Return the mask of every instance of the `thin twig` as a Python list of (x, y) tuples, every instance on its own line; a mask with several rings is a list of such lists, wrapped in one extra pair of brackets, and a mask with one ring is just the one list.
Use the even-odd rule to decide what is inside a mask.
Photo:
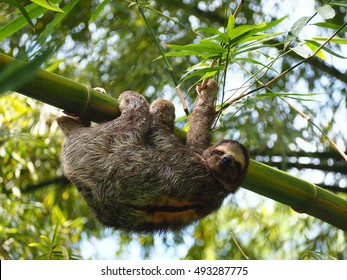
[(166, 18), (170, 20), (176, 24), (199, 36), (202, 36), (201, 33), (198, 32), (188, 26), (187, 26), (184, 24), (183, 24), (177, 20), (174, 19), (169, 16), (168, 16), (161, 12), (149, 6), (143, 6), (144, 8), (149, 10), (160, 15), (161, 16)]
[[(290, 52), (292, 51), (290, 50), (283, 53), (281, 53), (275, 58), (266, 65), (267, 70), (260, 76), (262, 77), (256, 78), (256, 77), (264, 68), (264, 67), (256, 72), (255, 74), (252, 74), (245, 69), (241, 64), (239, 64), (241, 68), (243, 68), (251, 77), (243, 83), (240, 88), (243, 88), (247, 82), (251, 80), (252, 78), (255, 79), (255, 82), (245, 88), (247, 88), (242, 93), (227, 102), (227, 104), (223, 106), (220, 110), (222, 110), (226, 108), (242, 98), (262, 89), (266, 86), (262, 83), (260, 81), (266, 74), (272, 66), (276, 61)], [(261, 87), (259, 87), (253, 90), (249, 91), (247, 90), (250, 88), (257, 83), (257, 82), (261, 84)]]
[[(291, 102), (284, 98), (281, 98), (281, 100), (283, 100), (285, 102), (294, 110), (304, 118), (313, 126), (319, 130), (328, 140), (335, 149), (342, 157), (347, 163), (347, 156), (337, 145), (321, 128), (312, 121), (311, 117), (306, 114), (292, 104)], [(261, 86), (265, 87), (265, 85), (258, 79), (256, 79), (256, 83), (257, 81)]]
[(242, 98), (260, 90), (270, 86), (282, 78), (289, 72), (306, 62), (317, 55), (317, 54), (332, 38), (336, 36), (337, 33), (347, 26), (347, 22), (346, 22), (336, 31), (321, 45), (316, 50), (316, 51), (306, 58), (293, 66), (284, 71), (276, 77), (272, 79), (272, 80), (261, 86), (257, 88), (243, 94), (231, 100), (226, 104), (224, 105), (222, 109), (225, 109), (234, 103)]
[[(242, 93), (230, 100), (229, 100), (227, 104), (232, 104), (245, 96), (249, 94), (248, 89), (250, 88), (258, 82), (264, 86), (264, 84), (259, 80), (265, 76), (269, 69), (269, 67), (271, 67), (280, 56), (279, 56), (276, 58), (267, 65), (267, 69), (259, 78), (255, 77), (262, 71), (262, 69), (258, 70), (255, 74), (250, 73), (242, 64), (238, 63), (239, 66), (250, 75), (252, 76), (244, 82), (240, 87), (241, 88), (246, 88)], [(252, 79), (256, 80), (251, 84), (247, 86), (245, 85)], [(234, 96), (237, 91), (231, 95)], [(223, 106), (223, 108), (221, 110), (225, 108)]]
[(241, 0), (233, 14), (234, 18), (236, 18), (241, 10), (243, 5), (245, 1), (243, 0)]
[[(335, 32), (329, 37), (327, 39), (319, 48), (308, 57), (295, 65), (286, 70), (270, 81), (264, 85), (259, 79), (256, 78), (256, 82), (260, 83), (261, 86), (255, 89), (248, 92), (244, 92), (237, 97), (231, 100), (224, 106), (223, 106), (221, 110), (225, 109), (225, 108), (244, 97), (252, 93), (268, 87), (280, 79), (288, 73), (305, 62), (317, 55), (318, 52), (340, 31), (347, 25), (347, 23), (345, 23)], [(320, 131), (328, 140), (334, 148), (343, 158), (347, 163), (347, 156), (337, 145), (329, 136), (312, 121), (310, 117), (303, 112), (297, 108), (289, 101), (283, 98), (280, 98), (285, 102), (293, 109), (303, 117), (310, 123)]]
[[(284, 98), (281, 98), (281, 100), (283, 100), (285, 102), (294, 110), (304, 118), (313, 126), (319, 130), (328, 140), (335, 149), (342, 157), (347, 163), (347, 156), (337, 145), (321, 128), (312, 121), (311, 117), (306, 114), (296, 107), (289, 101)], [(257, 81), (261, 86), (265, 87), (265, 85), (258, 79), (256, 79), (256, 83)]]
[(280, 98), (286, 103), (294, 110), (304, 118), (308, 121), (312, 120), (311, 119), (311, 117), (310, 117), (303, 112), (292, 104), (291, 102), (283, 98)]
[[(233, 17), (234, 15), (235, 19), (241, 10), (244, 3), (244, 0), (241, 0), (236, 9), (234, 12)], [(204, 89), (206, 86), (208, 82), (209, 78), (205, 78), (207, 79), (204, 79), (201, 85), (201, 89)], [(216, 60), (212, 60), (210, 67), (210, 68), (214, 67), (217, 63), (217, 61)], [(230, 50), (230, 46), (228, 46), (228, 52), (226, 60), (227, 64), (228, 63), (228, 59)], [(227, 67), (228, 65), (226, 64), (225, 71), (226, 73)], [(224, 93), (224, 89), (223, 87), (223, 91)]]
[[(333, 140), (326, 135), (327, 138), (331, 144), (340, 154), (344, 159), (347, 163), (347, 156), (337, 145)], [(326, 134), (321, 131), (324, 135)], [(312, 124), (312, 123), (310, 120), (309, 122)]]
[(347, 27), (347, 22), (346, 22), (335, 32), (329, 37), (328, 37), (326, 41), (317, 48), (315, 52), (314, 52), (309, 56), (300, 62), (289, 68), (273, 79), (264, 85), (267, 87), (271, 85), (280, 79), (284, 76), (289, 72), (296, 68), (310, 59), (316, 56), (319, 51), (334, 37), (336, 36), (338, 32), (340, 32), (346, 25)]
[(182, 104), (182, 106), (186, 115), (187, 115), (188, 117), (189, 113), (188, 107), (183, 96), (180, 88), (180, 83), (176, 88), (177, 93)]
[(157, 47), (158, 48), (165, 63), (175, 86), (179, 97), (182, 103), (183, 108), (186, 115), (188, 117), (189, 113), (188, 107), (183, 97), (182, 93), (180, 89), (180, 86), (177, 81), (174, 75), (173, 70), (166, 56), (162, 47), (158, 41), (154, 32), (154, 31), (148, 21), (142, 9), (142, 6), (136, 0), (137, 7), (147, 26), (154, 40)]
[(283, 98), (280, 98), (285, 102), (293, 109), (303, 117), (313, 126), (317, 129), (327, 138), (330, 143), (334, 148), (342, 157), (347, 163), (347, 156), (337, 145), (321, 128), (312, 121), (311, 117), (310, 117), (304, 113), (299, 109), (292, 104), (292, 103), (287, 100)]
[(173, 70), (170, 64), (165, 55), (164, 51), (162, 47), (158, 41), (154, 32), (145, 15), (140, 4), (136, 0), (137, 7), (147, 26), (155, 42), (155, 43), (161, 54), (173, 81), (176, 88), (178, 85), (178, 83), (173, 73)]
[(235, 244), (236, 245), (240, 252), (246, 260), (249, 260), (249, 258), (242, 249), (237, 240), (233, 231), (231, 229), (231, 236)]

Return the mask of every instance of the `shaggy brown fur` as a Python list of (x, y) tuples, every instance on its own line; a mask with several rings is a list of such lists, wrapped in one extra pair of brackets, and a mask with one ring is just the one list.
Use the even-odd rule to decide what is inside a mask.
[(107, 226), (137, 232), (153, 232), (179, 229), (209, 214), (219, 208), (225, 197), (239, 186), (246, 175), (249, 159), (245, 148), (237, 142), (225, 140), (209, 148), (211, 137), (210, 127), (214, 117), (214, 106), (216, 82), (211, 79), (204, 90), (198, 89), (199, 93), (191, 119), (186, 144), (182, 144), (173, 133), (175, 113), (175, 109), (172, 103), (163, 99), (156, 100), (150, 107), (142, 96), (132, 91), (123, 92), (119, 98), (120, 104), (121, 116), (109, 122), (86, 128), (79, 119), (66, 116), (56, 118), (65, 136), (61, 159), (63, 171), (68, 179), (75, 184), (98, 220)]

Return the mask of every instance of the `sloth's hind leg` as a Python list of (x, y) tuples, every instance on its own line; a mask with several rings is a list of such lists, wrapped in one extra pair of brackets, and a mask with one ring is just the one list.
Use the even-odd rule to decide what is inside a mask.
[(148, 134), (151, 123), (151, 118), (149, 110), (149, 105), (145, 98), (141, 95), (133, 91), (125, 91), (120, 95), (119, 100), (119, 106), (121, 113), (119, 117), (109, 122), (103, 124), (98, 128), (100, 133), (109, 133), (112, 137), (113, 141), (136, 145), (144, 142), (145, 138)]
[(150, 109), (150, 113), (153, 119), (153, 125), (156, 126), (163, 127), (163, 126), (167, 128), (172, 132), (173, 132), (174, 126), (175, 112), (175, 108), (173, 104), (169, 101), (161, 98), (156, 100), (151, 104)]

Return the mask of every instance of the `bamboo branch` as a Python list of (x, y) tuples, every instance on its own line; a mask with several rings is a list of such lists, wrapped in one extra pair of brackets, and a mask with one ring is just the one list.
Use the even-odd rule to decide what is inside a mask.
[(253, 160), (251, 160), (248, 173), (244, 183), (243, 187), (254, 192), (290, 206), (299, 213), (305, 213), (329, 223), (347, 232), (347, 201), (335, 195), (330, 192), (319, 187), (314, 184), (291, 175), (287, 173), (258, 162)]
[[(96, 122), (100, 122), (112, 119), (120, 115), (118, 107), (118, 101), (111, 97), (103, 94), (86, 86), (71, 80), (47, 71), (39, 70), (35, 76), (29, 82), (22, 85), (16, 91), (30, 97), (77, 115)], [(4, 71), (7, 66), (11, 67), (11, 64), (18, 61), (6, 55), (0, 54), (0, 71)], [(22, 63), (24, 68), (25, 63)]]
[[(290, 206), (300, 213), (306, 213), (331, 224), (332, 225), (347, 232), (347, 201), (311, 183), (251, 159), (247, 177), (242, 187)], [(33, 79), (16, 90), (20, 93), (54, 106), (76, 114), (80, 114), (84, 117), (97, 122), (100, 122), (113, 119), (119, 115), (118, 103), (116, 99), (102, 94), (94, 90), (90, 89), (71, 80), (40, 69)], [(15, 60), (0, 53), (0, 71), (2, 71)], [(185, 134), (183, 130), (175, 128), (175, 135), (183, 141)]]

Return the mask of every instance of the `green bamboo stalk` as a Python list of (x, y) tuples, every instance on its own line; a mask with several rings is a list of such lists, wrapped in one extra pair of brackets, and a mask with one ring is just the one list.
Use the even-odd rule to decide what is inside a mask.
[[(309, 182), (293, 176), (289, 174), (253, 160), (251, 160), (247, 177), (246, 177), (243, 187), (254, 192), (290, 206), (300, 213), (306, 213), (324, 221), (347, 232), (347, 201)], [(103, 95), (96, 91), (88, 88), (69, 79), (41, 70), (39, 70), (32, 80), (21, 86), (15, 91), (54, 106), (84, 117), (96, 122), (100, 122), (110, 120), (116, 118), (120, 114), (117, 100), (109, 96)], [(0, 53), (0, 71), (2, 71), (16, 60)], [(175, 135), (184, 141), (185, 135), (184, 131), (175, 127)]]
[(290, 206), (299, 213), (305, 213), (329, 223), (347, 232), (347, 201), (320, 187), (312, 183), (291, 175), (287, 173), (253, 160), (251, 160), (247, 176), (243, 185), (243, 187), (254, 192)]
[[(47, 71), (38, 70), (36, 75), (28, 82), (20, 86), (16, 91), (20, 93), (69, 112), (99, 123), (105, 121), (115, 118), (120, 115), (117, 100), (109, 96), (102, 94), (95, 90), (71, 80)], [(15, 62), (18, 63), (18, 61), (6, 55), (0, 54), (0, 71), (4, 71), (5, 68)], [(25, 67), (24, 62), (19, 64)]]

